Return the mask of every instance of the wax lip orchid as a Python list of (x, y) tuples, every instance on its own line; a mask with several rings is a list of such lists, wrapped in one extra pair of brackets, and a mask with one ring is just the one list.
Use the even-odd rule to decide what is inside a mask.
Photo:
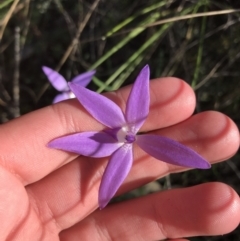
[[(72, 91), (71, 91), (65, 78), (60, 74), (56, 71), (46, 66), (43, 66), (42, 69), (43, 71), (54, 88), (60, 92), (62, 93), (60, 94), (59, 94), (54, 98), (53, 103), (56, 103), (67, 99), (74, 98), (76, 97)], [(70, 82), (75, 83), (84, 87), (86, 87), (90, 82), (96, 71), (92, 70), (81, 74), (74, 77)]]
[(169, 138), (151, 134), (145, 134), (137, 135), (137, 133), (147, 118), (149, 111), (150, 96), (149, 93), (149, 67), (145, 66), (141, 71), (133, 85), (126, 104), (126, 110), (124, 114), (118, 105), (106, 97), (82, 87), (75, 83), (69, 83), (70, 88), (87, 111), (97, 120), (109, 128), (99, 132), (94, 131), (78, 133), (58, 138), (52, 141), (48, 145), (49, 147), (59, 149), (76, 153), (81, 155), (100, 158), (101, 157), (111, 156), (102, 178), (99, 190), (99, 203), (100, 209), (104, 208), (117, 191), (130, 171), (133, 161), (133, 143), (135, 143), (147, 153), (157, 159), (172, 164), (187, 167), (205, 169), (210, 168), (210, 164), (202, 157), (194, 151), (180, 143)]

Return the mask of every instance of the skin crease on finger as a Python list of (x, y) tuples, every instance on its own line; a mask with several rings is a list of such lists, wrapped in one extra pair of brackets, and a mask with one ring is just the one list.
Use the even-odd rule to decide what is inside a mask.
[[(0, 164), (15, 174), (22, 181), (24, 185), (34, 182), (42, 178), (54, 170), (67, 163), (75, 159), (77, 155), (57, 150), (46, 148), (46, 144), (51, 140), (57, 137), (76, 132), (95, 130), (100, 130), (104, 127), (89, 115), (81, 106), (77, 100), (69, 100), (64, 102), (33, 112), (0, 126), (0, 135), (1, 149)], [(151, 96), (150, 113), (141, 131), (146, 131), (173, 125), (186, 119), (192, 114), (195, 107), (195, 98), (194, 93), (188, 84), (178, 79), (174, 78), (163, 78), (151, 82)], [(115, 101), (123, 108), (125, 108), (125, 103), (130, 90), (130, 86), (120, 89), (115, 93), (107, 93), (106, 95)], [(17, 152), (12, 153), (12, 145), (19, 147)], [(36, 153), (41, 153), (41, 155), (36, 155)]]
[(239, 222), (240, 204), (239, 198), (236, 192), (230, 187), (221, 183), (208, 183), (192, 187), (161, 192), (124, 202), (110, 205), (105, 209), (101, 211), (98, 210), (87, 218), (71, 228), (60, 233), (60, 241), (72, 241), (83, 240), (88, 241), (93, 240), (98, 241), (121, 241), (119, 240), (143, 241), (171, 239), (185, 237), (219, 235), (223, 235), (231, 231), (236, 228)]

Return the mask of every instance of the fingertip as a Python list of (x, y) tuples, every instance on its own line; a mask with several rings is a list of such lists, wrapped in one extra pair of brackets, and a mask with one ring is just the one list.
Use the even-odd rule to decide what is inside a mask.
[[(239, 135), (239, 131), (235, 123), (227, 116), (222, 113), (215, 111), (207, 111), (199, 114), (193, 117), (194, 118), (198, 119), (198, 123), (202, 122), (206, 123), (203, 125), (199, 125), (195, 120), (196, 126), (191, 128), (196, 128), (196, 132), (199, 139), (201, 139), (203, 144), (202, 147), (207, 154), (207, 158), (213, 163), (228, 159), (236, 153), (239, 147), (239, 141), (240, 143)], [(213, 148), (220, 151), (213, 151), (212, 152)]]
[(236, 153), (238, 151), (240, 144), (240, 137), (239, 130), (235, 122), (227, 116), (228, 121), (229, 120), (231, 128), (229, 132), (227, 137), (226, 138), (229, 142), (228, 144), (232, 150), (233, 153)]
[(160, 78), (150, 81), (150, 108), (151, 110), (147, 119), (145, 126), (156, 126), (156, 119), (158, 124), (157, 128), (162, 128), (170, 126), (182, 121), (190, 117), (193, 113), (195, 109), (196, 103), (196, 99), (195, 94), (192, 88), (184, 81), (180, 79), (173, 77), (163, 77), (165, 78)]
[[(227, 234), (232, 231), (238, 226), (240, 219), (239, 212), (240, 214), (240, 203), (238, 195), (231, 187), (223, 183), (215, 182), (200, 185), (180, 190), (182, 189), (177, 190), (174, 194), (178, 200), (178, 206), (173, 208), (175, 212), (172, 211), (167, 213), (163, 212), (167, 219), (168, 217), (172, 221), (171, 226), (165, 225), (165, 230), (169, 232), (170, 237), (176, 237), (176, 227), (178, 227), (178, 238), (182, 232), (182, 237), (199, 236), (210, 236)], [(175, 229), (171, 228), (175, 223)], [(181, 218), (176, 216), (181, 215)], [(174, 198), (173, 201), (175, 203)]]
[(191, 115), (195, 109), (196, 103), (196, 98), (195, 93), (191, 86), (183, 80), (175, 77), (161, 77), (163, 78), (158, 78), (151, 81), (151, 89), (154, 95), (155, 96), (159, 96), (158, 92), (160, 87), (162, 89), (164, 93), (161, 93), (160, 99), (160, 103), (164, 104), (166, 103), (170, 103), (174, 100), (179, 98), (180, 102), (177, 101), (174, 105), (179, 105), (177, 106), (181, 108), (179, 109), (185, 108), (186, 105), (191, 111)]
[(163, 209), (155, 208), (158, 212), (163, 228), (166, 237), (176, 238), (181, 237), (204, 236), (224, 235), (234, 230), (238, 226), (240, 219), (240, 203), (238, 195), (231, 187), (225, 184), (216, 182), (199, 185), (183, 189), (172, 190), (161, 195), (161, 206), (166, 207)]
[(239, 212), (240, 214), (240, 203), (238, 194), (229, 186), (223, 183), (214, 182), (216, 183), (203, 184), (201, 188), (206, 188), (205, 195), (206, 195), (205, 200), (206, 205), (205, 208), (205, 213), (210, 214), (206, 216), (202, 223), (204, 228), (203, 232), (207, 235), (221, 235), (226, 234), (232, 231), (239, 225), (240, 217)]

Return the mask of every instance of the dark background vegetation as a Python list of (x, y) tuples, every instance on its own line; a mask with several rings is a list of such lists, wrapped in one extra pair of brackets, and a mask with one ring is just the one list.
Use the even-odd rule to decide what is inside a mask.
[[(20, 0), (6, 0), (0, 2), (0, 122), (3, 123), (18, 116), (50, 104), (53, 98), (57, 93), (49, 84), (40, 67), (45, 65), (57, 70), (68, 79), (89, 69), (97, 69), (97, 74), (89, 88), (98, 92), (115, 90), (121, 86), (131, 83), (139, 71), (147, 62), (151, 66), (151, 78), (162, 76), (176, 76), (185, 80), (195, 89), (197, 97), (197, 105), (196, 112), (207, 110), (217, 110), (229, 115), (239, 126), (240, 122), (240, 30), (240, 14), (237, 10), (240, 6), (240, 1), (228, 0), (219, 1), (207, 0), (148, 0), (131, 1), (127, 0)], [(157, 182), (157, 190), (177, 186), (185, 187), (209, 181), (221, 181), (230, 185), (240, 193), (239, 153), (229, 161), (213, 165), (212, 170), (202, 171), (194, 170), (180, 174), (174, 174)], [(215, 237), (202, 237), (190, 238), (194, 241), (239, 240), (239, 228), (234, 232), (227, 235)], [(154, 189), (145, 187), (134, 191), (123, 198), (133, 197), (150, 192)], [(236, 9), (232, 13), (224, 12), (229, 9)], [(196, 17), (198, 13), (203, 13), (202, 17)]]

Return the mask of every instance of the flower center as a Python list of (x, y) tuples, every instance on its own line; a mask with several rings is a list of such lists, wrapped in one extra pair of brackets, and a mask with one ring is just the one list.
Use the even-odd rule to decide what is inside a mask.
[(117, 132), (116, 136), (118, 141), (121, 142), (127, 143), (131, 144), (132, 143), (136, 140), (135, 133), (134, 133), (131, 131), (130, 131), (128, 127), (123, 127)]
[(129, 143), (133, 143), (136, 139), (134, 134), (130, 133), (131, 134), (127, 134), (125, 137), (126, 142)]

